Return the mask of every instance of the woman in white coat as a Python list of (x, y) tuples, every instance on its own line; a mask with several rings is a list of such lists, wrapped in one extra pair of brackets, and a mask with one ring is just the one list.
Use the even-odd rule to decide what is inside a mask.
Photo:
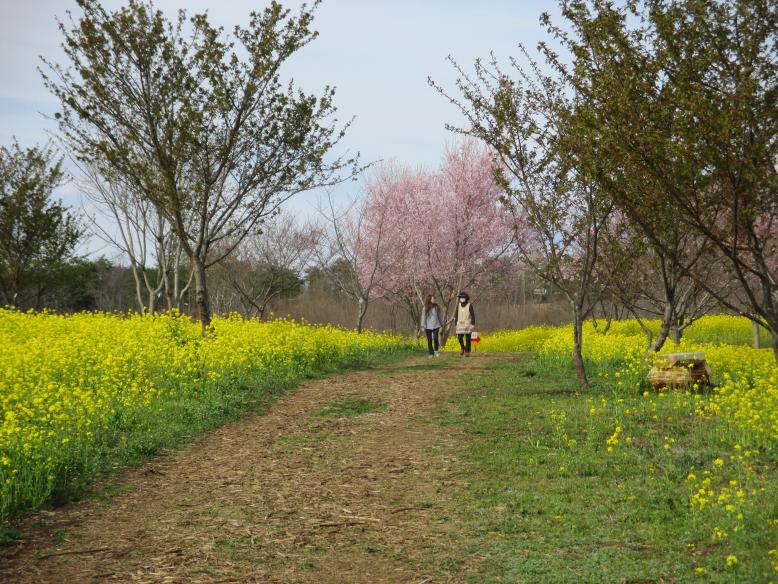
[(456, 333), (461, 349), (459, 355), (469, 357), (471, 352), (471, 334), (475, 329), (475, 313), (467, 292), (460, 292), (458, 296), (458, 303), (456, 311), (457, 318), (456, 321)]

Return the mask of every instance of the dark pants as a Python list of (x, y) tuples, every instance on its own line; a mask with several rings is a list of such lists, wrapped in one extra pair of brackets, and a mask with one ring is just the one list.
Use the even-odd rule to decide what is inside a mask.
[(439, 350), (439, 327), (434, 329), (425, 329), (427, 338), (428, 346), (428, 351), (430, 355)]
[(469, 332), (465, 334), (458, 334), (457, 336), (461, 349), (466, 353), (471, 353), (471, 336)]

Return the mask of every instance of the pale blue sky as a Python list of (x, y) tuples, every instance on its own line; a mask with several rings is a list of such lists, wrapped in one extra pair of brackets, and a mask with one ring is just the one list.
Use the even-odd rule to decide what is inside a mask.
[[(428, 74), (447, 87), (453, 87), (454, 72), (445, 59), (449, 53), (469, 69), (476, 57), (486, 57), (493, 50), (502, 61), (517, 53), (516, 46), (520, 41), (532, 49), (545, 34), (537, 20), (544, 10), (556, 14), (556, 1), (526, 0), (323, 0), (314, 23), (321, 36), (293, 58), (286, 71), (307, 92), (319, 92), (327, 83), (337, 87), (336, 101), (341, 119), (357, 116), (344, 144), (349, 150), (359, 150), (364, 160), (395, 159), (401, 163), (432, 165), (438, 161), (446, 141), (452, 139), (443, 124), (461, 119), (453, 107), (426, 84)], [(63, 16), (68, 9), (78, 10), (72, 0), (0, 0), (0, 143), (8, 144), (14, 135), (24, 147), (47, 141), (46, 131), (55, 127), (41, 115), (56, 112), (56, 103), (44, 88), (37, 70), (40, 55), (63, 63), (55, 16)], [(191, 13), (208, 10), (213, 22), (229, 28), (243, 21), (251, 10), (263, 9), (269, 2), (238, 0), (156, 0), (155, 5), (169, 14), (182, 7)], [(73, 185), (63, 188), (60, 195), (69, 205), (81, 204)], [(305, 213), (314, 197), (302, 195), (291, 206)], [(118, 0), (106, 0), (103, 4), (112, 9), (123, 4)], [(300, 6), (300, 1), (283, 2), (292, 9)]]

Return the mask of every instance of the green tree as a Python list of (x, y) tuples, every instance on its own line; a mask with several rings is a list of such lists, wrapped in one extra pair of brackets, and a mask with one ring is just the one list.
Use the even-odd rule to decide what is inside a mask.
[(601, 184), (592, 178), (590, 152), (586, 145), (576, 142), (570, 128), (571, 113), (581, 106), (565, 78), (542, 73), (538, 65), (522, 47), (525, 63), (513, 58), (510, 68), (501, 67), (494, 58), (490, 62), (476, 61), (472, 75), (452, 60), (460, 76), (456, 83), (457, 95), (452, 95), (430, 79), (432, 86), (458, 108), (465, 118), (465, 125), (448, 129), (473, 136), (489, 145), (494, 153), (494, 172), (505, 194), (504, 202), (513, 212), (515, 242), (519, 259), (568, 301), (573, 319), (573, 349), (571, 357), (579, 384), (587, 387), (588, 382), (583, 355), (583, 324), (601, 301), (610, 283), (606, 273), (599, 270), (601, 250), (611, 220), (613, 204), (603, 192)]
[(338, 283), (353, 277), (353, 270), (348, 262), (342, 259), (338, 259), (330, 263), (312, 266), (306, 271), (305, 280), (308, 289), (317, 292), (322, 292), (334, 298), (348, 298), (348, 296), (341, 288)]
[(237, 25), (230, 35), (210, 24), (205, 13), (187, 17), (183, 9), (172, 22), (150, 2), (133, 0), (113, 13), (105, 10), (97, 0), (76, 0), (84, 15), (60, 26), (70, 67), (46, 61), (45, 84), (60, 101), (62, 111), (57, 114), (62, 135), (80, 161), (94, 161), (107, 176), (117, 175), (138, 194), (152, 202), (170, 224), (193, 268), (197, 311), (205, 332), (211, 313), (205, 270), (225, 257), (264, 219), (293, 194), (348, 179), (358, 170), (355, 157), (329, 155), (347, 130), (334, 119), (334, 89), (327, 86), (321, 96), (309, 95), (280, 80), (283, 63), (318, 36), (311, 28), (316, 1), (310, 9), (304, 5), (296, 17), (275, 1), (262, 12), (252, 12), (245, 27)]
[[(588, 106), (576, 120), (576, 132), (604, 168), (599, 177), (618, 206), (660, 252), (724, 306), (742, 312), (774, 333), (778, 332), (778, 46), (778, 11), (774, 0), (651, 0), (626, 2), (621, 8), (605, 0), (561, 2), (565, 23), (559, 26), (545, 19), (550, 31), (573, 57), (570, 64), (545, 45), (545, 54)], [(723, 275), (711, 282), (708, 262), (692, 261), (668, 234), (667, 226), (676, 223), (703, 240), (706, 247), (720, 257)], [(736, 290), (715, 283), (737, 282)]]
[(65, 181), (61, 158), (57, 159), (51, 147), (22, 149), (15, 141), (10, 148), (0, 147), (0, 303), (9, 305), (40, 308), (44, 296), (56, 283), (55, 273), (70, 259), (82, 233), (77, 220), (61, 203), (51, 199), (53, 191)]
[(58, 266), (49, 273), (49, 279), (51, 285), (43, 297), (42, 305), (62, 312), (92, 310), (99, 309), (100, 284), (101, 275), (111, 268), (109, 261), (104, 258), (90, 260), (78, 257), (74, 257)]

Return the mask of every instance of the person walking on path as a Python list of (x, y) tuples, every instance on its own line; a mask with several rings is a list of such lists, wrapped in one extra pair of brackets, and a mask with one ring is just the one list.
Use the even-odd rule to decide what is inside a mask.
[(435, 297), (431, 294), (427, 296), (421, 315), (421, 329), (426, 333), (429, 357), (435, 357), (439, 356), (439, 332), (442, 324), (439, 305), (435, 301)]
[(475, 315), (474, 310), (467, 292), (459, 292), (458, 299), (456, 326), (456, 333), (461, 348), (460, 355), (469, 356), (471, 352), (471, 335), (475, 328)]

